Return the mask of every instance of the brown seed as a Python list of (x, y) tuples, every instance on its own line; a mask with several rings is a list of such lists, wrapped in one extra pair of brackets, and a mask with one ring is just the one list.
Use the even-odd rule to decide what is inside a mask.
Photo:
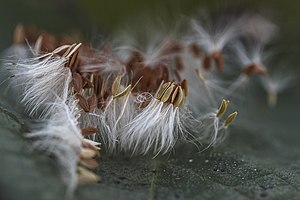
[(204, 69), (208, 71), (209, 69), (210, 71), (211, 65), (212, 58), (211, 55), (206, 55), (203, 61), (203, 65)]
[(201, 48), (195, 43), (191, 43), (189, 46), (189, 48), (192, 53), (194, 57), (199, 58), (200, 58), (201, 54)]
[(93, 94), (93, 95), (89, 97), (87, 101), (88, 101), (89, 107), (90, 107), (89, 112), (92, 112), (96, 109), (97, 105), (97, 98), (95, 94)]
[(102, 97), (102, 89), (103, 85), (102, 87), (103, 81), (101, 75), (95, 75), (94, 80), (94, 91), (96, 95), (98, 98), (101, 97)]
[(243, 72), (245, 75), (250, 76), (257, 74), (266, 75), (268, 73), (266, 68), (258, 64), (254, 63), (248, 65), (244, 68)]
[(223, 55), (219, 52), (215, 52), (213, 55), (213, 58), (216, 64), (216, 67), (218, 71), (222, 71), (223, 69), (224, 63), (224, 59)]
[(37, 36), (37, 27), (35, 25), (31, 24), (28, 26), (27, 26), (25, 31), (26, 35), (26, 40), (27, 40), (29, 44), (34, 44), (35, 40), (36, 42)]
[(89, 88), (93, 88), (94, 86), (94, 85), (88, 78), (84, 77), (82, 77), (83, 81), (83, 87), (84, 89)]
[(74, 72), (72, 75), (72, 85), (74, 89), (75, 92), (77, 93), (81, 93), (81, 92), (83, 88), (83, 84), (81, 75), (78, 73)]
[[(57, 38), (53, 35), (48, 33), (42, 33), (43, 40), (42, 42), (41, 51), (44, 52), (51, 52), (55, 50), (57, 48), (58, 44)], [(61, 56), (63, 54), (56, 53)]]
[(70, 71), (76, 71), (76, 70), (78, 66), (78, 59), (79, 51), (76, 51), (70, 58), (68, 63), (66, 67), (68, 67), (72, 70)]
[(82, 109), (86, 112), (89, 112), (90, 108), (88, 103), (84, 96), (83, 96), (80, 94), (76, 94), (76, 98), (79, 100), (78, 103)]
[(81, 134), (84, 136), (88, 136), (92, 134), (95, 134), (97, 132), (97, 128), (91, 127), (85, 127), (81, 129)]

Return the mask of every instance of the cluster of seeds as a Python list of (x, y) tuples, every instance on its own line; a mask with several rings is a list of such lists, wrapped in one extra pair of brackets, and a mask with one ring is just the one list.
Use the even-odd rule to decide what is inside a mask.
[[(15, 59), (7, 66), (17, 82), (23, 84), (21, 101), (29, 115), (51, 125), (45, 127), (41, 130), (34, 131), (29, 135), (41, 138), (47, 133), (60, 138), (62, 144), (58, 154), (56, 149), (53, 153), (61, 160), (61, 166), (70, 170), (74, 164), (66, 163), (66, 155), (70, 152), (77, 152), (76, 169), (78, 173), (75, 179), (84, 182), (96, 181), (100, 178), (87, 169), (94, 169), (99, 166), (95, 159), (99, 155), (98, 151), (100, 143), (105, 151), (109, 153), (125, 152), (134, 155), (138, 155), (150, 153), (154, 155), (165, 154), (175, 147), (178, 140), (183, 140), (198, 144), (206, 144), (206, 148), (217, 144), (225, 138), (229, 126), (237, 116), (237, 112), (233, 112), (224, 119), (223, 117), (228, 109), (229, 101), (224, 99), (234, 99), (250, 81), (253, 76), (257, 75), (261, 77), (263, 85), (271, 97), (271, 105), (276, 105), (277, 95), (284, 87), (275, 87), (272, 77), (264, 63), (262, 51), (272, 36), (271, 32), (276, 30), (276, 26), (267, 20), (260, 18), (255, 15), (244, 15), (216, 27), (213, 31), (206, 30), (201, 21), (192, 20), (191, 26), (193, 30), (193, 36), (177, 38), (166, 36), (159, 41), (142, 48), (134, 43), (126, 46), (114, 47), (113, 43), (104, 42), (99, 48), (95, 49), (90, 46), (70, 37), (57, 37), (48, 33), (43, 33), (38, 36), (36, 29), (32, 28), (25, 29), (21, 24), (16, 27), (14, 35), (14, 45), (7, 53)], [(43, 149), (53, 149), (53, 143), (47, 135), (39, 145)], [(250, 53), (245, 46), (246, 42), (255, 40), (254, 52)], [(229, 79), (227, 75), (233, 71), (239, 76)], [(269, 37), (259, 38), (258, 33), (268, 33)], [(250, 23), (257, 31), (253, 33), (249, 30)], [(58, 135), (54, 126), (63, 127)], [(70, 173), (70, 180), (74, 182), (74, 174)], [(292, 79), (287, 75), (286, 86)], [(29, 46), (24, 45), (26, 39)], [(229, 57), (234, 53), (234, 58)]]

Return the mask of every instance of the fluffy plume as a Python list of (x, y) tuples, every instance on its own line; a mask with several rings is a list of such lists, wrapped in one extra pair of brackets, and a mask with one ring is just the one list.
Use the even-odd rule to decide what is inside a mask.
[[(232, 100), (231, 97), (245, 94), (244, 86), (257, 80), (251, 76), (260, 75), (263, 87), (267, 90), (270, 104), (275, 106), (277, 94), (292, 84), (294, 76), (282, 73), (278, 76), (270, 73), (265, 65), (266, 46), (273, 36), (272, 32), (276, 32), (276, 26), (259, 15), (248, 14), (237, 16), (224, 15), (214, 18), (191, 19), (189, 30), (179, 36), (172, 37), (177, 34), (150, 34), (145, 30), (147, 41), (140, 44), (138, 38), (126, 36), (124, 44), (118, 45), (107, 43), (97, 50), (86, 44), (76, 43), (69, 38), (59, 38), (49, 34), (43, 34), (36, 38), (34, 50), (25, 47), (21, 41), (25, 33), (22, 26), (17, 27), (14, 45), (9, 52), (10, 60), (8, 67), (12, 75), (11, 84), (24, 90), (19, 94), (22, 104), (26, 106), (27, 112), (32, 118), (43, 121), (42, 129), (35, 129), (26, 136), (35, 138), (34, 146), (54, 155), (61, 166), (63, 177), (70, 191), (74, 190), (77, 182), (95, 182), (100, 178), (86, 169), (96, 169), (98, 165), (94, 158), (99, 155), (99, 144), (103, 143), (103, 149), (109, 154), (125, 152), (131, 155), (142, 155), (150, 153), (154, 156), (167, 153), (174, 148), (179, 140), (202, 144), (204, 149), (218, 144), (225, 139), (229, 127), (237, 116), (236, 110), (227, 115), (229, 100), (224, 100), (218, 105), (222, 99)], [(256, 28), (254, 32), (245, 24)], [(20, 49), (26, 48), (25, 53)], [(265, 39), (260, 37), (266, 35)]]

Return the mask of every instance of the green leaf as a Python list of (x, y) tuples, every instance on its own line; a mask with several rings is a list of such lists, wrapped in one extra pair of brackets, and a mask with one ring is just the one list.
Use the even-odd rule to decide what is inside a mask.
[[(300, 136), (290, 132), (283, 133), (274, 124), (273, 131), (269, 132), (258, 127), (258, 130), (234, 128), (226, 142), (217, 148), (200, 153), (193, 145), (182, 145), (177, 147), (175, 155), (162, 156), (155, 159), (148, 157), (129, 157), (124, 155), (112, 156), (103, 155), (100, 160), (101, 166), (96, 172), (102, 176), (102, 181), (95, 184), (79, 186), (74, 195), (73, 199), (134, 199), (296, 199), (300, 198), (300, 149), (297, 140)], [(0, 113), (1, 124), (0, 139), (0, 156), (1, 160), (0, 171), (0, 177), (1, 195), (11, 199), (63, 199), (65, 186), (61, 182), (55, 160), (39, 152), (35, 152), (31, 150), (29, 141), (22, 136), (22, 123), (10, 113), (2, 109)], [(284, 107), (285, 113), (290, 111)], [(292, 122), (286, 122), (288, 126)], [(291, 141), (292, 136), (295, 140)]]

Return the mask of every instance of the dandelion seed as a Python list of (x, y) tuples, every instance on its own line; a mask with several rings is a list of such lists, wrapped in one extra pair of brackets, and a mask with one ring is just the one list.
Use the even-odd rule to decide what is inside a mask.
[(223, 124), (224, 125), (220, 125), (220, 121), (228, 108), (229, 102), (229, 101), (223, 99), (218, 109), (215, 111), (201, 117), (201, 121), (203, 122), (202, 127), (203, 130), (200, 131), (200, 135), (198, 139), (204, 141), (208, 141), (209, 145), (204, 149), (206, 149), (219, 143), (224, 140), (225, 136), (225, 134), (224, 133), (220, 134), (218, 133), (220, 132), (228, 127), (228, 125), (232, 123), (237, 114), (237, 112), (235, 112), (229, 115)]
[[(161, 85), (155, 96), (145, 108), (126, 126), (122, 135), (121, 140), (122, 148), (126, 151), (131, 151), (135, 154), (145, 154), (151, 151), (155, 154), (161, 153), (163, 154), (168, 152), (171, 147), (172, 149), (178, 137), (183, 137), (183, 130), (184, 128), (180, 118), (180, 107), (181, 107), (185, 97), (185, 93), (180, 85), (176, 85), (170, 81)], [(148, 123), (143, 123), (144, 120)]]
[(288, 71), (284, 68), (280, 69), (274, 70), (267, 76), (261, 77), (261, 81), (263, 88), (267, 91), (268, 97), (268, 105), (271, 107), (275, 107), (277, 104), (277, 96), (286, 89), (292, 86), (295, 82), (297, 78), (295, 73)]
[(238, 37), (241, 33), (240, 29), (241, 23), (239, 20), (230, 20), (229, 19), (230, 23), (226, 22), (218, 24), (209, 23), (211, 22), (207, 16), (206, 21), (199, 21), (199, 22), (194, 19), (192, 19), (191, 23), (193, 28), (197, 34), (194, 40), (195, 42), (206, 54), (203, 61), (203, 65), (204, 69), (209, 70), (214, 62), (216, 67), (217, 67), (218, 71), (222, 71), (224, 66), (224, 59), (222, 51), (229, 42)]

